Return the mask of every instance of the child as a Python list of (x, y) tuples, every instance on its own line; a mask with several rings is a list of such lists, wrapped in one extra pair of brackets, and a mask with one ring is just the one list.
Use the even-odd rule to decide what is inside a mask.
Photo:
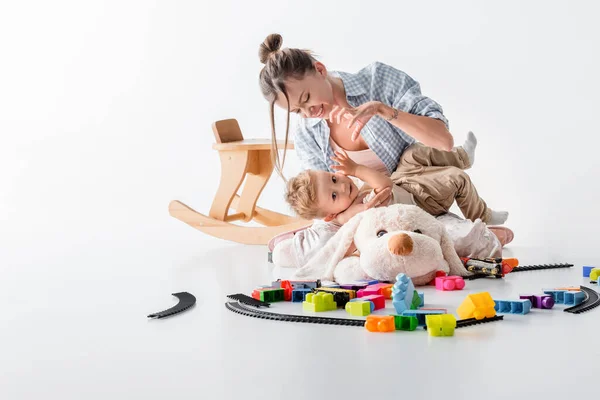
[[(332, 167), (338, 172), (310, 170), (304, 171), (288, 181), (286, 197), (286, 201), (298, 215), (306, 219), (320, 219), (342, 225), (359, 212), (378, 205), (382, 198), (389, 198), (382, 206), (399, 203), (416, 205), (434, 216), (438, 216), (447, 213), (455, 200), (465, 217), (473, 221), (479, 218), (486, 224), (501, 225), (507, 220), (508, 212), (489, 210), (484, 200), (480, 198), (469, 177), (463, 170), (470, 168), (473, 162), (476, 138), (470, 131), (464, 146), (456, 147), (451, 151), (441, 151), (416, 143), (407, 148), (401, 157), (397, 170), (389, 177), (375, 170), (359, 164), (350, 159), (344, 150), (338, 149), (332, 159), (339, 164)], [(350, 177), (356, 177), (369, 186), (371, 190), (359, 189)], [(386, 195), (391, 190), (391, 196)]]

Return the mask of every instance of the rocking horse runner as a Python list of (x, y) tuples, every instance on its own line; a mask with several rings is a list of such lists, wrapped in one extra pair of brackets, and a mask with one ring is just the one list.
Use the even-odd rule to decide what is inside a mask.
[[(220, 184), (208, 215), (201, 214), (178, 200), (173, 200), (169, 206), (170, 215), (207, 234), (220, 238), (246, 244), (267, 244), (270, 239), (283, 232), (291, 231), (310, 226), (313, 222), (286, 215), (256, 206), (257, 201), (272, 173), (274, 166), (271, 160), (271, 140), (244, 140), (238, 122), (234, 119), (215, 121), (213, 128), (216, 142), (213, 146), (219, 153), (221, 164), (221, 175)], [(265, 225), (261, 227), (247, 226), (232, 223), (236, 221), (248, 222), (253, 221)], [(236, 194), (245, 179), (244, 186), (241, 195)], [(293, 148), (293, 144), (289, 141), (287, 148)], [(231, 207), (235, 210), (233, 214), (228, 213)]]

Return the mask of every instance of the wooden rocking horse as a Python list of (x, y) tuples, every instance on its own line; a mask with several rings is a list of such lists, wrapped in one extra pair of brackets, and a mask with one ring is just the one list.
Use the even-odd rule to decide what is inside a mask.
[[(215, 122), (212, 126), (216, 141), (212, 148), (219, 152), (221, 167), (220, 183), (207, 216), (196, 211), (176, 199), (169, 203), (170, 215), (207, 234), (223, 239), (245, 244), (266, 244), (277, 234), (309, 226), (314, 222), (272, 211), (256, 206), (257, 200), (270, 177), (274, 168), (271, 158), (271, 141), (267, 139), (244, 139), (237, 120), (229, 119)], [(254, 221), (264, 226), (246, 226), (231, 223), (235, 221), (249, 222)], [(236, 194), (245, 179), (245, 183), (241, 195)], [(287, 149), (293, 149), (293, 143), (288, 141)], [(282, 148), (285, 144), (278, 141), (278, 148)], [(236, 213), (228, 214), (231, 207)]]

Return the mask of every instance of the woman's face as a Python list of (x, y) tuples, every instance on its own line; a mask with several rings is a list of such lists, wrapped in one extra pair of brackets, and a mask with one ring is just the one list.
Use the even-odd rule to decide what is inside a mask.
[[(332, 85), (330, 81), (327, 77), (327, 71), (324, 65), (317, 61), (315, 64), (316, 71), (309, 72), (301, 80), (293, 79), (288, 79), (285, 84), (290, 104), (290, 112), (295, 113), (304, 118), (327, 118), (334, 105), (334, 98)], [(276, 104), (283, 109), (287, 109), (287, 102), (283, 93), (279, 93)]]

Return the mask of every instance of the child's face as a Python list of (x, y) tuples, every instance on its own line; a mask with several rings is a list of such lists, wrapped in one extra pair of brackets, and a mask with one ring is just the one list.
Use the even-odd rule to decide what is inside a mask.
[(338, 214), (350, 207), (357, 197), (358, 193), (358, 188), (350, 178), (342, 174), (338, 173), (334, 174), (326, 171), (312, 171), (315, 179), (315, 183), (317, 206), (320, 211), (326, 215), (325, 220), (333, 219)]

